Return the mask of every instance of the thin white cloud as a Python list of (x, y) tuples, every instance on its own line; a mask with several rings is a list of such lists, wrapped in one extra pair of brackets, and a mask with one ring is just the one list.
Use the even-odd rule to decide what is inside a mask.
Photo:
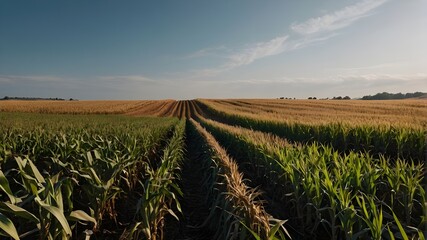
[(48, 84), (51, 86), (63, 86), (73, 84), (82, 86), (97, 85), (101, 84), (103, 86), (125, 86), (131, 84), (135, 86), (139, 84), (145, 84), (149, 83), (152, 84), (160, 81), (140, 75), (134, 75), (100, 76), (96, 76), (88, 78), (76, 78), (52, 76), (34, 75), (0, 75), (0, 83), (17, 84), (27, 84), (31, 83), (40, 84)]
[(286, 43), (289, 36), (285, 35), (264, 42), (260, 42), (247, 46), (239, 51), (230, 54), (225, 58), (229, 59), (222, 65), (218, 67), (214, 68), (203, 69), (197, 70), (191, 72), (194, 78), (210, 76), (213, 76), (226, 71), (245, 65), (247, 65), (259, 59), (279, 54), (286, 50), (287, 46)]
[(120, 83), (131, 82), (139, 83), (137, 82), (144, 83), (153, 83), (157, 82), (155, 80), (144, 76), (138, 75), (119, 75), (115, 76), (100, 76), (96, 78), (98, 79), (107, 82), (116, 82)]
[(224, 64), (217, 67), (196, 70), (191, 72), (192, 78), (209, 77), (217, 75), (223, 72), (228, 71), (241, 66), (248, 65), (259, 59), (265, 58), (266, 57), (280, 54), (284, 52), (291, 51), (307, 47), (323, 41), (325, 41), (337, 35), (336, 33), (331, 33), (324, 36), (311, 37), (307, 37), (290, 40), (288, 35), (275, 38), (269, 41), (256, 43), (226, 57), (228, 60)]
[(64, 80), (64, 78), (53, 76), (47, 76), (29, 75), (0, 75), (0, 82), (7, 83), (15, 83), (34, 82), (63, 82)]
[[(237, 68), (241, 66), (248, 65), (258, 60), (266, 57), (280, 54), (284, 52), (300, 49), (319, 43), (323, 42), (338, 35), (337, 30), (349, 26), (357, 20), (373, 13), (371, 12), (389, 0), (363, 0), (363, 1), (317, 18), (311, 18), (304, 22), (300, 23), (295, 23), (290, 26), (292, 30), (303, 35), (298, 36), (283, 35), (270, 40), (253, 44), (233, 53), (230, 53), (224, 58), (229, 59), (222, 64), (216, 67), (196, 70), (190, 72), (190, 78), (211, 77), (230, 70)], [(196, 57), (213, 56), (218, 55), (218, 48), (208, 48), (197, 51), (189, 56)], [(221, 47), (221, 51), (227, 48)], [(228, 48), (226, 53), (231, 51)], [(225, 54), (222, 51), (222, 56)]]
[(375, 84), (379, 82), (381, 83), (386, 82), (396, 82), (400, 83), (409, 82), (420, 82), (427, 81), (427, 73), (405, 74), (396, 74), (376, 73), (371, 74), (344, 74), (332, 75), (320, 77), (295, 77), (281, 76), (283, 77), (265, 79), (259, 78), (231, 79), (220, 81), (211, 79), (203, 80), (198, 81), (201, 82), (216, 84), (233, 84), (256, 85), (278, 85), (282, 84), (307, 85), (323, 85), (325, 84), (330, 85), (344, 83)]
[(205, 57), (226, 57), (228, 53), (229, 55), (229, 50), (224, 46), (218, 46), (220, 47), (205, 48), (192, 53), (184, 57), (183, 59), (191, 59)]
[(408, 66), (408, 64), (404, 62), (392, 62), (388, 63), (385, 63), (373, 65), (364, 66), (354, 67), (345, 67), (331, 68), (328, 70), (340, 71), (355, 72), (359, 72), (365, 70), (371, 70), (386, 69), (390, 69), (398, 67), (407, 66)]
[(289, 36), (281, 36), (265, 42), (260, 42), (248, 47), (237, 53), (233, 54), (228, 57), (229, 61), (225, 64), (224, 68), (233, 68), (244, 65), (248, 65), (256, 60), (269, 56), (276, 55), (282, 53), (285, 49), (285, 43)]
[(299, 38), (289, 41), (287, 46), (286, 51), (296, 50), (311, 46), (317, 43), (323, 42), (338, 35), (338, 33), (329, 33), (329, 34), (322, 36), (311, 36), (300, 38)]
[(400, 83), (411, 82), (418, 82), (427, 81), (427, 73), (405, 74), (398, 74), (376, 73), (370, 74), (345, 74), (333, 75), (325, 77), (301, 78), (297, 78), (295, 82), (317, 84), (329, 84), (344, 83), (367, 84), (374, 84), (392, 82)]
[(301, 34), (305, 35), (317, 33), (321, 32), (325, 32), (334, 31), (348, 26), (359, 19), (370, 15), (372, 11), (387, 2), (389, 0), (364, 0), (362, 1), (329, 14), (324, 15), (320, 17), (315, 18), (311, 18), (304, 22), (300, 23), (295, 23), (291, 25), (291, 29)]
[(356, 80), (369, 81), (373, 82), (376, 81), (391, 80), (398, 81), (403, 81), (407, 82), (414, 81), (427, 81), (427, 74), (425, 73), (418, 73), (414, 74), (374, 74), (352, 75), (342, 75), (338, 76), (338, 78), (343, 80), (350, 81)]
[(272, 83), (286, 83), (309, 84), (326, 84), (349, 83), (365, 83), (374, 84), (378, 82), (401, 82), (399, 83), (408, 82), (416, 82), (427, 81), (427, 73), (403, 74), (371, 73), (373, 74), (342, 74), (332, 75), (321, 77), (283, 77), (272, 81)]

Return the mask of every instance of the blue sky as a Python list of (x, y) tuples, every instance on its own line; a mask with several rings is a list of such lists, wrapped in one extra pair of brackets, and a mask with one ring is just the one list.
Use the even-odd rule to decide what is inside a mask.
[(177, 1), (145, 1), (77, 0), (69, 1), (1, 0), (0, 5), (0, 96), (19, 96), (76, 98), (83, 99), (157, 99), (228, 98), (263, 98), (288, 97), (305, 98), (309, 96), (328, 97), (343, 95), (358, 97), (383, 91), (394, 92), (427, 91), (427, 0), (384, 0), (260, 1), (256, 0), (216, 1), (181, 0)]

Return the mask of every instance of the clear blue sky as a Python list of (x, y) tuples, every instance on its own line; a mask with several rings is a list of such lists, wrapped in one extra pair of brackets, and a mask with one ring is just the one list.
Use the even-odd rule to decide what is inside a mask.
[(154, 99), (229, 98), (320, 97), (345, 96), (358, 97), (383, 91), (394, 92), (427, 91), (427, 0), (349, 0), (295, 1), (223, 0), (209, 1), (191, 0), (148, 1), (74, 0), (63, 1), (27, 0), (0, 0), (0, 96), (69, 97), (84, 99)]

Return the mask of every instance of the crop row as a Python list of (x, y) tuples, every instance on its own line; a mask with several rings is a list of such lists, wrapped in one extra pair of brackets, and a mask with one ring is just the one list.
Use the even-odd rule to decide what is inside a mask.
[(427, 110), (425, 100), (371, 101), (349, 100), (338, 101), (320, 100), (289, 100), (267, 99), (199, 99), (198, 100), (219, 110), (227, 113), (236, 114), (251, 118), (267, 120), (272, 120), (284, 122), (296, 122), (308, 124), (327, 124), (335, 122), (345, 122), (354, 125), (387, 125), (411, 127), (427, 127)]
[(201, 149), (210, 153), (199, 161), (204, 161), (204, 174), (203, 189), (209, 189), (206, 198), (204, 199), (210, 210), (210, 214), (202, 225), (214, 232), (212, 239), (251, 239), (256, 236), (262, 239), (278, 239), (275, 237), (285, 238), (286, 231), (282, 227), (283, 221), (276, 220), (266, 213), (261, 203), (258, 199), (260, 193), (256, 190), (249, 187), (244, 183), (242, 174), (239, 171), (237, 164), (228, 156), (226, 152), (210, 134), (195, 121), (191, 120), (188, 133), (198, 142)]
[(426, 145), (426, 133), (425, 129), (417, 128), (407, 128), (388, 126), (375, 126), (371, 125), (361, 126), (353, 126), (343, 123), (334, 123), (323, 125), (312, 125), (293, 122), (291, 123), (280, 122), (272, 120), (263, 120), (245, 117), (240, 115), (227, 113), (218, 110), (197, 100), (197, 102), (204, 114), (210, 118), (224, 123), (275, 134), (292, 142), (307, 143), (319, 143), (332, 146), (336, 151), (347, 153), (351, 151), (357, 151), (368, 152), (375, 156), (384, 155), (392, 159), (402, 158), (408, 160), (413, 160), (417, 162), (421, 162), (425, 159)]
[(206, 154), (200, 159), (203, 167), (197, 171), (202, 172), (203, 184), (201, 190), (206, 193), (202, 199), (209, 212), (199, 227), (212, 233), (211, 239), (247, 239), (259, 237), (263, 239), (285, 239), (286, 231), (282, 226), (284, 222), (272, 218), (265, 211), (259, 199), (259, 192), (249, 187), (245, 184), (236, 164), (217, 143), (213, 137), (194, 121), (187, 123), (176, 119), (142, 118), (131, 118), (123, 116), (80, 116), (58, 115), (16, 114), (1, 114), (2, 121), (0, 132), (0, 235), (17, 239), (25, 238), (54, 239), (84, 238), (151, 239), (164, 239), (167, 234), (167, 218), (175, 218), (182, 222), (183, 213), (179, 202), (186, 187), (179, 184), (185, 150), (184, 138), (187, 133), (197, 147)]
[(150, 239), (161, 238), (163, 221), (166, 214), (177, 215), (170, 209), (178, 204), (176, 195), (181, 193), (176, 186), (177, 172), (183, 155), (185, 122), (174, 119), (132, 118), (117, 116), (78, 116), (56, 115), (2, 114), (0, 133), (0, 234), (14, 238), (62, 239), (95, 235), (102, 238), (109, 236), (138, 238), (141, 234)]
[(392, 163), (383, 157), (375, 158), (371, 154), (351, 152), (347, 154), (341, 154), (330, 147), (321, 145), (316, 143), (304, 145), (293, 145), (272, 135), (232, 126), (201, 118), (200, 123), (209, 130), (222, 146), (226, 146), (230, 155), (235, 158), (242, 170), (255, 186), (259, 185), (269, 198), (271, 207), (275, 209), (275, 217), (289, 220), (287, 227), (293, 234), (293, 236), (319, 238), (323, 235), (327, 239), (352, 239), (357, 238), (392, 239), (396, 236), (414, 236), (423, 237), (422, 232), (425, 228), (426, 201), (423, 183), (424, 169), (421, 164), (409, 163), (399, 159)]

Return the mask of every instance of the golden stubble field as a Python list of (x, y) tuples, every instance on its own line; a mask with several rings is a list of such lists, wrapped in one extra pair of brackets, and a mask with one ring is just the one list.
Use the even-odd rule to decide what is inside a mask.
[(295, 122), (311, 124), (326, 124), (336, 122), (348, 123), (360, 125), (389, 125), (400, 125), (418, 127), (427, 127), (427, 99), (413, 100), (373, 100), (369, 101), (359, 100), (289, 100), (267, 99), (235, 99), (225, 100), (209, 99), (203, 99), (202, 102), (216, 109), (232, 114), (236, 114), (261, 120), (285, 122)]
[(295, 122), (309, 124), (347, 123), (359, 125), (387, 125), (417, 127), (427, 128), (427, 99), (407, 100), (384, 100), (380, 101), (344, 100), (296, 100), (262, 99), (198, 99), (189, 101), (161, 100), (131, 100), (127, 101), (119, 100), (71, 101), (24, 101), (18, 100), (0, 101), (0, 112), (64, 113), (77, 114), (123, 114), (136, 116), (140, 115), (190, 117), (192, 110), (192, 102), (199, 102), (229, 114), (235, 114), (260, 120), (283, 122)]

